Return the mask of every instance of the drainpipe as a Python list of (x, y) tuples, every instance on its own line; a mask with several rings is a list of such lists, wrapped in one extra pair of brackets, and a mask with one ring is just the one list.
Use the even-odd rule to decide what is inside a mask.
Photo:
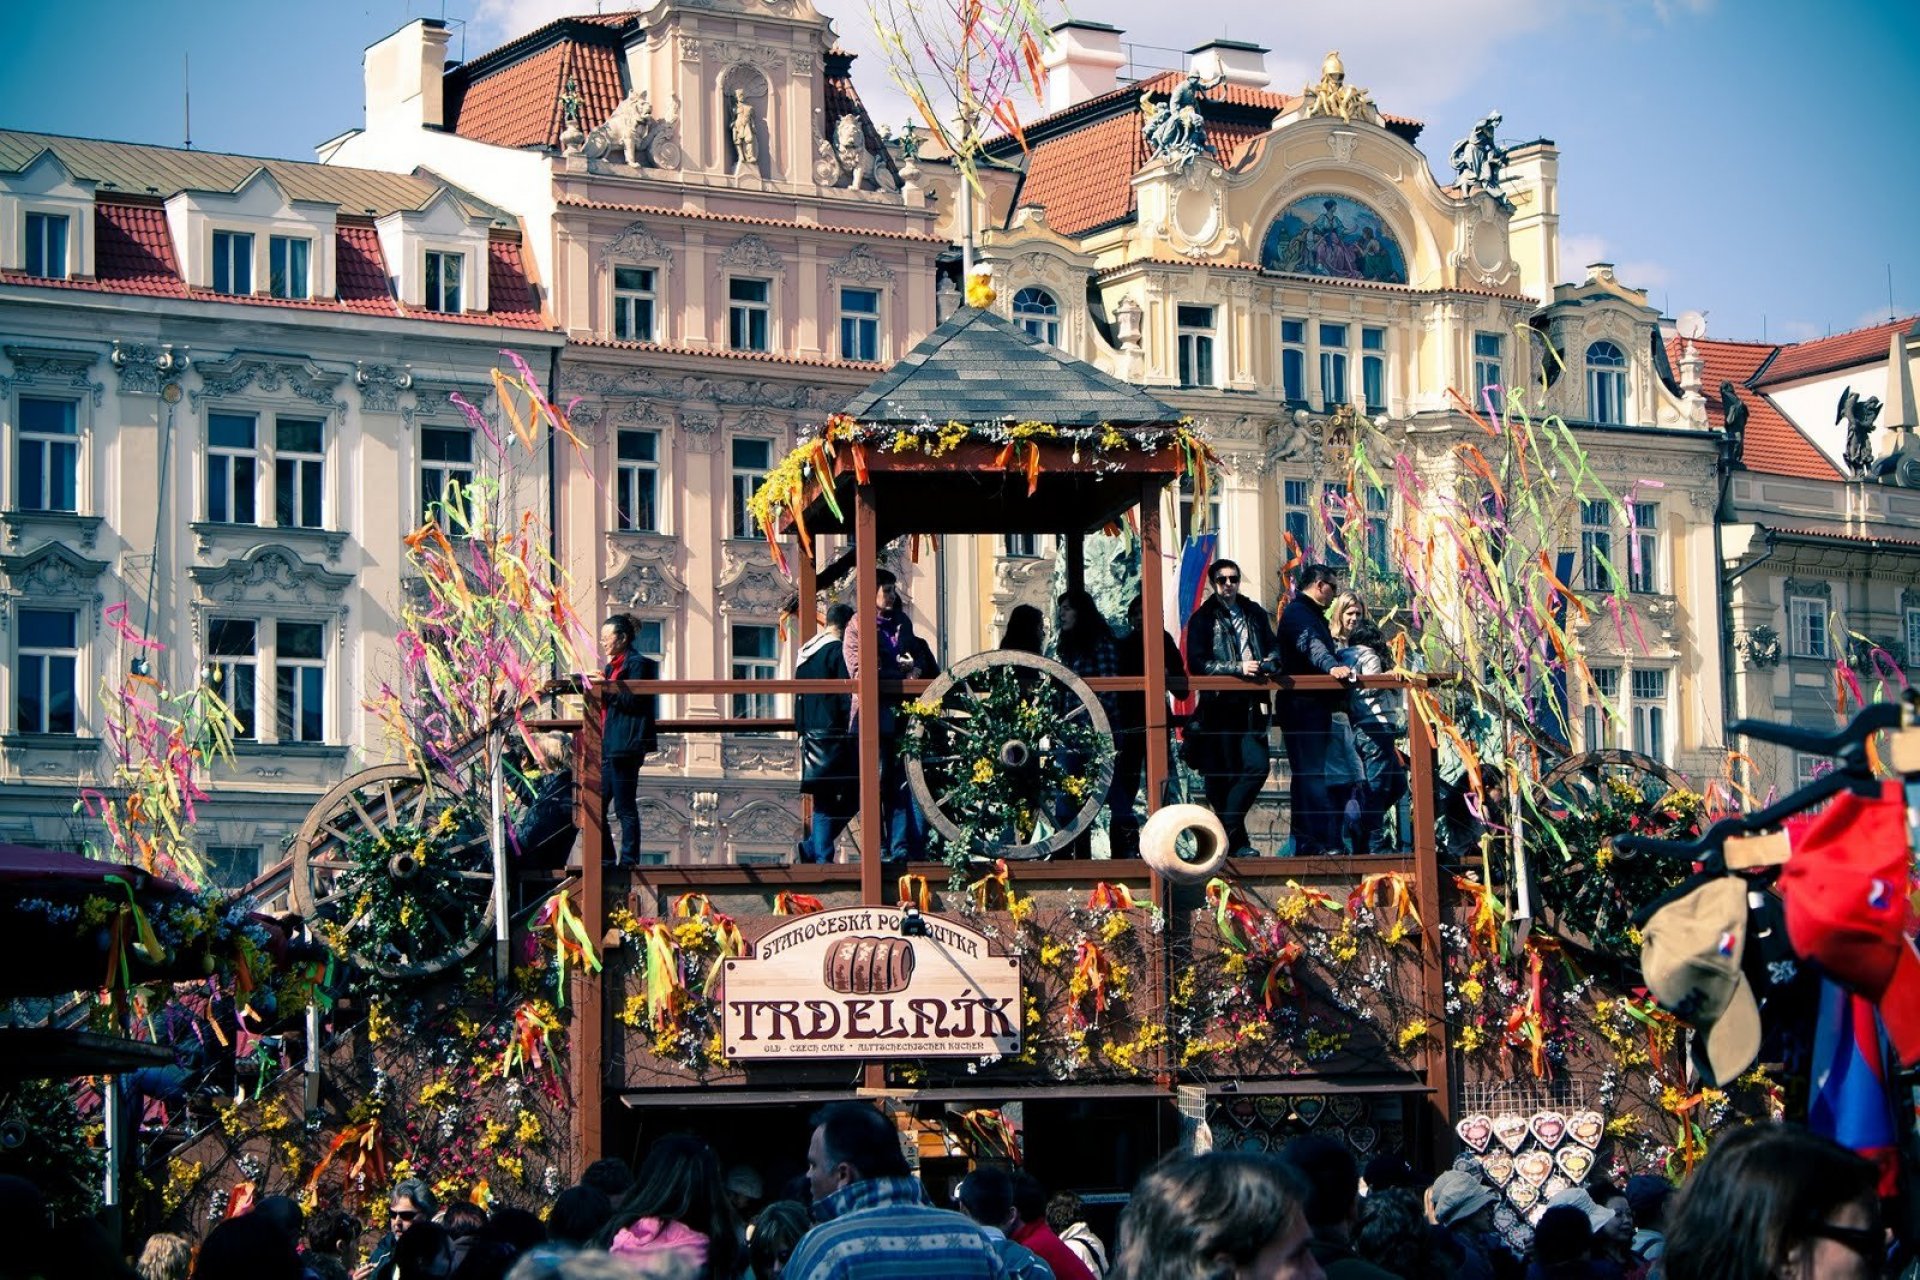
[[(1731, 476), (1722, 476), (1723, 500), (1716, 516), (1714, 528), (1716, 565), (1720, 565), (1721, 662), (1723, 682), (1723, 728), (1736, 720), (1735, 690), (1733, 664), (1733, 614), (1731, 600), (1732, 587), (1742, 576), (1770, 560), (1777, 552), (1774, 530), (1760, 525), (1767, 547), (1761, 556), (1729, 573), (1724, 568), (1722, 545), (1723, 518), (1729, 510), (1726, 494)], [(1750, 790), (1752, 786), (1751, 765), (1742, 766), (1742, 785)], [(1729, 740), (1724, 745), (1731, 750), (1731, 734), (1724, 734)]]
[[(546, 464), (548, 491), (548, 550), (555, 577), (555, 588), (558, 589), (561, 566), (559, 555), (557, 475), (558, 467), (556, 432), (550, 427), (546, 443)], [(548, 400), (557, 407), (559, 403), (559, 379), (561, 347), (551, 349), (547, 396)], [(560, 671), (560, 658), (557, 652), (550, 662), (550, 676), (556, 680), (568, 673)]]

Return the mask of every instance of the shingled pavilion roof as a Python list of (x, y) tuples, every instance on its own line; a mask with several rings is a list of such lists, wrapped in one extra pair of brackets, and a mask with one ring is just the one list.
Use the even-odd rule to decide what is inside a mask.
[(958, 421), (972, 423), (1039, 421), (1066, 427), (1172, 424), (1181, 419), (1179, 411), (1132, 385), (1058, 350), (991, 312), (963, 306), (889, 370), (850, 401), (843, 412), (865, 422)]

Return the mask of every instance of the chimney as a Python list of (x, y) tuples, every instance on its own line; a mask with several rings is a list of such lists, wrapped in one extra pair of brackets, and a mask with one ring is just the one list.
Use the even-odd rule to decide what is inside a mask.
[(1886, 403), (1879, 425), (1894, 432), (1897, 438), (1905, 439), (1905, 433), (1920, 427), (1920, 418), (1916, 417), (1915, 395), (1906, 345), (1908, 334), (1896, 330), (1890, 338)]
[(444, 21), (424, 18), (415, 20), (366, 50), (363, 58), (367, 130), (437, 128), (444, 125), (443, 79), (449, 32)]
[(1224, 76), (1224, 82), (1256, 90), (1266, 89), (1271, 82), (1265, 66), (1265, 56), (1270, 50), (1257, 44), (1223, 38), (1219, 38), (1189, 51), (1193, 60), (1190, 65), (1198, 65), (1202, 55), (1210, 54), (1217, 59)]
[(1118, 86), (1118, 70), (1127, 62), (1120, 45), (1121, 29), (1104, 23), (1069, 19), (1052, 28), (1054, 43), (1043, 55), (1042, 62), (1047, 71), (1046, 108), (1049, 113), (1060, 111), (1083, 101), (1115, 90)]

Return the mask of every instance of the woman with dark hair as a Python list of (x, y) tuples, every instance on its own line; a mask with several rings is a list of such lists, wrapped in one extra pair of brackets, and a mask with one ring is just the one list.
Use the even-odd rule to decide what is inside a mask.
[(704, 1280), (737, 1280), (743, 1264), (742, 1228), (726, 1194), (717, 1157), (703, 1141), (689, 1135), (669, 1135), (655, 1143), (638, 1172), (636, 1184), (598, 1238), (613, 1254), (641, 1260), (672, 1254), (690, 1264)]
[(1881, 1275), (1887, 1243), (1879, 1212), (1877, 1167), (1861, 1156), (1795, 1125), (1755, 1125), (1719, 1138), (1672, 1205), (1662, 1261), (1664, 1280), (1864, 1280)]
[[(1394, 690), (1357, 688), (1348, 694), (1347, 719), (1358, 775), (1357, 783), (1344, 804), (1343, 840), (1354, 854), (1391, 852), (1391, 840), (1385, 835), (1385, 815), (1398, 804), (1407, 787), (1408, 776), (1395, 745), (1405, 726), (1401, 696)], [(1363, 619), (1353, 625), (1338, 656), (1360, 676), (1379, 675), (1392, 669), (1393, 659), (1381, 630), (1373, 623)]]
[(1040, 609), (1031, 605), (1021, 604), (1014, 607), (1010, 612), (999, 646), (1003, 650), (1014, 650), (1037, 654), (1043, 653), (1045, 649), (1045, 619)]
[(1142, 1177), (1121, 1220), (1110, 1280), (1326, 1280), (1308, 1248), (1310, 1233), (1304, 1212), (1305, 1190), (1294, 1173), (1274, 1161), (1248, 1155), (1215, 1153), (1164, 1160)]
[[(647, 754), (657, 748), (656, 723), (658, 717), (657, 696), (623, 692), (611, 694), (605, 701), (602, 726), (603, 783), (607, 804), (617, 823), (616, 867), (639, 865), (639, 816), (637, 796), (640, 769)], [(606, 659), (601, 676), (608, 682), (659, 679), (658, 664), (635, 649), (637, 630), (633, 617), (625, 614), (610, 615), (600, 628), (600, 643)]]
[(772, 1202), (763, 1209), (755, 1220), (749, 1250), (752, 1280), (778, 1280), (798, 1243), (811, 1224), (807, 1206), (799, 1201), (786, 1200)]
[[(1057, 605), (1057, 630), (1053, 645), (1053, 656), (1077, 675), (1088, 679), (1121, 675), (1120, 649), (1113, 632), (1089, 592), (1075, 588), (1062, 593)], [(1117, 733), (1122, 726), (1120, 695), (1105, 691), (1096, 695), (1108, 719), (1110, 732)], [(1123, 807), (1131, 808), (1133, 794), (1118, 795), (1120, 779), (1117, 769), (1108, 784), (1107, 807), (1110, 811)], [(1067, 796), (1056, 801), (1056, 821), (1062, 824), (1070, 820), (1081, 804)], [(1091, 856), (1090, 832), (1077, 840), (1067, 856), (1083, 858)]]
[(257, 1214), (244, 1214), (224, 1221), (213, 1229), (202, 1243), (192, 1271), (193, 1280), (299, 1280), (301, 1268), (294, 1240), (288, 1237), (282, 1228)]
[(1450, 1280), (1459, 1272), (1456, 1263), (1442, 1249), (1427, 1224), (1419, 1194), (1404, 1186), (1374, 1189), (1361, 1201), (1351, 1243), (1357, 1256), (1396, 1276)]

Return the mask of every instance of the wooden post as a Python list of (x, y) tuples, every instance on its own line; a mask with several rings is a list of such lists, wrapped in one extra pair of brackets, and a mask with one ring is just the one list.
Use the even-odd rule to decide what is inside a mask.
[[(1156, 478), (1143, 481), (1139, 518), (1141, 581), (1141, 650), (1144, 685), (1144, 767), (1147, 811), (1149, 815), (1163, 805), (1169, 766), (1167, 750), (1167, 683), (1162, 636), (1164, 628), (1164, 586), (1160, 550), (1160, 513), (1162, 481)], [(1161, 898), (1160, 876), (1154, 874), (1153, 891), (1156, 902)]]
[[(598, 682), (585, 691), (581, 729), (574, 739), (575, 795), (575, 826), (581, 837), (580, 918), (591, 944), (597, 948), (606, 930), (603, 865), (609, 850), (602, 790), (602, 723), (604, 692)], [(600, 974), (583, 964), (576, 966), (573, 980), (576, 1015), (570, 1039), (572, 1050), (571, 1074), (577, 1091), (572, 1115), (573, 1145), (579, 1164), (574, 1173), (603, 1156), (603, 1118), (605, 1076), (604, 1031), (609, 1014), (605, 1004), (605, 985)]]
[(796, 629), (797, 647), (804, 647), (816, 634), (818, 613), (817, 602), (816, 568), (812, 551), (802, 543), (795, 548), (797, 609), (796, 614)]
[[(1413, 692), (1408, 690), (1408, 739), (1411, 792), (1412, 851), (1415, 861), (1415, 893), (1424, 926), (1421, 932), (1423, 1002), (1435, 1025), (1445, 1028), (1445, 978), (1441, 936), (1442, 902), (1437, 842), (1437, 816), (1434, 791), (1435, 749), (1430, 727), (1411, 705)], [(1454, 1143), (1450, 1050), (1444, 1038), (1428, 1046), (1426, 1053), (1429, 1102), (1435, 1112), (1429, 1146), (1436, 1168), (1444, 1167), (1452, 1160)]]
[(881, 868), (884, 825), (881, 806), (880, 655), (876, 608), (879, 541), (873, 489), (870, 485), (858, 485), (855, 490), (856, 581), (853, 605), (861, 632), (860, 670), (855, 684), (859, 709), (858, 730), (860, 882), (862, 900), (871, 905), (884, 905)]

